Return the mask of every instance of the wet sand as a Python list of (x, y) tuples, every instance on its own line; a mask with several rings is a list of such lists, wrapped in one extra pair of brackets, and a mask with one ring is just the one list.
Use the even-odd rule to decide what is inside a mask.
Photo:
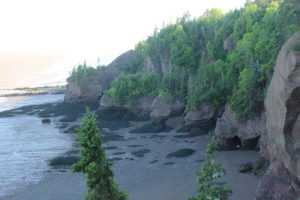
[[(198, 136), (190, 138), (180, 138), (176, 137), (187, 133), (176, 133), (176, 129), (181, 125), (182, 118), (175, 118), (169, 121), (169, 125), (173, 127), (172, 131), (168, 132), (151, 134), (138, 134), (129, 133), (129, 131), (136, 127), (140, 126), (145, 122), (131, 123), (131, 127), (112, 131), (105, 130), (106, 134), (117, 135), (119, 137), (112, 137), (106, 141), (105, 146), (107, 150), (108, 157), (115, 161), (114, 170), (116, 175), (116, 179), (122, 189), (127, 191), (131, 200), (182, 200), (197, 194), (198, 186), (196, 173), (205, 159), (205, 149), (210, 139), (210, 135)], [(86, 193), (85, 178), (80, 174), (74, 174), (63, 168), (52, 169), (39, 184), (29, 186), (23, 191), (19, 192), (13, 196), (5, 198), (4, 200), (78, 200), (83, 200)], [(215, 153), (218, 161), (222, 162), (228, 173), (224, 178), (233, 189), (233, 193), (232, 200), (253, 200), (256, 187), (260, 177), (250, 174), (242, 174), (238, 172), (238, 165), (244, 162), (258, 159), (258, 153), (253, 151), (223, 151)], [(196, 152), (182, 157), (169, 157), (168, 155), (182, 149), (192, 149)]]
[(57, 171), (55, 172), (48, 172), (45, 177), (40, 183), (28, 186), (25, 190), (19, 192), (11, 197), (4, 198), (3, 200), (13, 199), (16, 200), (83, 200), (85, 195), (87, 191), (85, 184), (85, 177), (80, 174), (74, 174), (70, 171), (62, 172)]
[(261, 177), (253, 174), (238, 173), (238, 165), (245, 162), (257, 160), (259, 156), (258, 152), (252, 151), (223, 151), (216, 153), (216, 160), (222, 163), (223, 167), (227, 170), (227, 175), (223, 179), (228, 182), (228, 186), (230, 186), (233, 191), (232, 200), (255, 200), (255, 194), (256, 188)]

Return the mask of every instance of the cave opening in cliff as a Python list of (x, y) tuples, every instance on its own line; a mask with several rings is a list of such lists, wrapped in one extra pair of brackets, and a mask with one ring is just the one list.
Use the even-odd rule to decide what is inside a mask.
[(229, 144), (227, 145), (234, 149), (239, 148), (240, 148), (242, 143), (240, 138), (237, 136), (234, 137), (229, 139), (228, 139), (227, 143)]
[(257, 137), (255, 138), (254, 138), (246, 140), (243, 141), (242, 146), (243, 149), (255, 149), (257, 146), (258, 142), (260, 138), (261, 137)]

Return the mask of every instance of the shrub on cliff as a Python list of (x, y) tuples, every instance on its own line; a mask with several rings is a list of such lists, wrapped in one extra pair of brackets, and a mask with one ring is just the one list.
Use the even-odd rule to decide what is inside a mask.
[(223, 176), (226, 172), (226, 171), (222, 166), (220, 163), (216, 163), (214, 157), (213, 153), (217, 148), (217, 142), (215, 138), (212, 138), (211, 142), (208, 145), (208, 147), (206, 153), (207, 162), (203, 164), (202, 171), (197, 173), (198, 177), (198, 181), (200, 185), (198, 197), (191, 197), (187, 199), (190, 200), (228, 200), (232, 193), (232, 191), (230, 188), (226, 188), (223, 186), (227, 183), (225, 182), (218, 181), (219, 178)]
[(114, 173), (111, 168), (112, 163), (108, 161), (105, 152), (104, 148), (102, 146), (102, 136), (99, 131), (97, 124), (96, 115), (87, 109), (86, 116), (82, 124), (79, 129), (79, 136), (77, 137), (78, 143), (82, 148), (80, 152), (80, 160), (74, 165), (71, 168), (73, 172), (82, 172), (87, 178), (88, 193), (85, 199), (88, 200), (127, 200), (128, 198), (126, 193), (120, 190), (118, 186), (114, 180)]
[(296, 42), (293, 46), (293, 50), (299, 52), (300, 52), (300, 41)]
[(189, 90), (187, 110), (191, 110), (191, 109), (195, 108), (202, 103), (207, 103), (212, 105), (217, 108), (225, 104), (226, 100), (227, 100), (227, 96), (230, 90), (226, 83), (226, 69), (227, 65), (221, 59), (210, 64), (204, 65), (201, 70), (198, 71), (196, 83), (190, 86)]
[(168, 72), (168, 73), (164, 75), (161, 85), (160, 90), (160, 95), (167, 100), (180, 100), (184, 102), (186, 101), (187, 89), (187, 79), (185, 75), (173, 73), (174, 72)]
[(109, 89), (107, 94), (112, 97), (112, 99), (116, 102), (120, 104), (127, 102), (134, 104), (139, 97), (146, 96), (153, 98), (157, 96), (159, 92), (159, 85), (160, 79), (159, 75), (155, 74), (150, 74), (147, 73), (143, 74), (138, 74), (122, 76), (120, 77), (113, 83), (111, 88)]
[(81, 65), (81, 64), (77, 66), (77, 67), (73, 69), (70, 75), (69, 80), (70, 80), (76, 83), (79, 87), (83, 89), (84, 88), (88, 86), (94, 79), (97, 75), (98, 70), (95, 68), (86, 66), (85, 62), (84, 64)]

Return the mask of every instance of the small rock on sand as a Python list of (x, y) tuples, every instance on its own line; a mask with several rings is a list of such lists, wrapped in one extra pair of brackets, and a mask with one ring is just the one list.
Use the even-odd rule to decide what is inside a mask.
[(181, 149), (177, 151), (169, 154), (165, 157), (170, 158), (174, 158), (172, 157), (182, 158), (190, 156), (196, 152), (194, 149)]

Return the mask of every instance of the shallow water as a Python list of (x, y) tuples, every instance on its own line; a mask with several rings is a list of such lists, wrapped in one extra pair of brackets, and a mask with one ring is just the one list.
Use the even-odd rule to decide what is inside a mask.
[(0, 104), (3, 103), (7, 102), (7, 98), (5, 97), (0, 97)]
[[(42, 179), (44, 172), (48, 169), (47, 162), (49, 159), (68, 150), (71, 146), (72, 142), (68, 135), (61, 134), (54, 126), (54, 124), (42, 124), (40, 118), (34, 116), (22, 115), (18, 115), (18, 116), (6, 118), (0, 118), (0, 198), (19, 190), (32, 183), (36, 183)], [(10, 101), (0, 104), (0, 109), (1, 111), (26, 105), (32, 105), (36, 104), (54, 102), (62, 100), (62, 95), (38, 95), (36, 96), (20, 98), (12, 97), (8, 97)]]
[(61, 94), (43, 94), (45, 95), (40, 95), (24, 96), (4, 97), (0, 97), (0, 112), (7, 110), (14, 109), (19, 107), (31, 105), (35, 105), (47, 103), (63, 101), (63, 95)]

